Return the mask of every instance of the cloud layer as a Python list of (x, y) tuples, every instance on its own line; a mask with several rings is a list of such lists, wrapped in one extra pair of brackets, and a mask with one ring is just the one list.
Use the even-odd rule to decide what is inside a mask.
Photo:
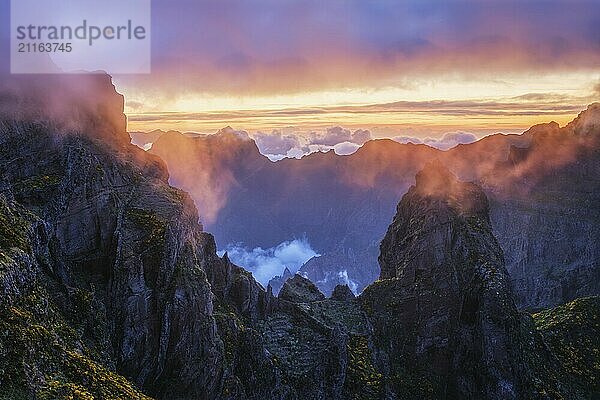
[(255, 1), (176, 1), (158, 0), (153, 2), (153, 75), (126, 78), (149, 88), (160, 87), (161, 92), (195, 91), (239, 94), (250, 93), (295, 93), (316, 89), (394, 85), (411, 86), (413, 76), (459, 74), (467, 78), (477, 75), (495, 77), (498, 72), (559, 71), (570, 69), (596, 68), (600, 60), (600, 17), (596, 0), (569, 0), (528, 1), (506, 0), (437, 2), (420, 0), (367, 2), (358, 0), (324, 2), (315, 0), (299, 2)]
[(306, 239), (296, 239), (284, 242), (274, 247), (266, 249), (259, 247), (253, 249), (249, 249), (241, 245), (230, 244), (223, 250), (218, 253), (221, 255), (227, 252), (229, 259), (237, 265), (241, 266), (252, 273), (256, 280), (266, 287), (269, 280), (275, 276), (282, 275), (286, 267), (294, 274), (309, 259), (318, 255), (311, 247)]
[(462, 132), (445, 133), (441, 138), (427, 138), (423, 139), (407, 136), (398, 136), (393, 138), (393, 140), (402, 143), (424, 144), (442, 150), (447, 150), (461, 144), (467, 144), (472, 143), (478, 140), (477, 136), (471, 133)]
[(353, 131), (338, 126), (334, 126), (319, 132), (312, 131), (307, 133), (297, 132), (284, 133), (279, 130), (274, 130), (270, 133), (258, 132), (252, 135), (261, 153), (265, 155), (274, 161), (287, 157), (293, 157), (298, 158), (302, 156), (313, 152), (334, 150), (336, 154), (343, 155), (352, 154), (367, 141), (373, 139), (371, 132), (367, 130), (360, 129)]
[[(322, 132), (296, 133), (284, 133), (275, 129), (271, 134), (260, 132), (252, 135), (261, 153), (274, 161), (287, 157), (292, 158), (297, 158), (318, 151), (325, 152), (333, 149), (337, 155), (348, 155), (354, 153), (366, 142), (374, 138), (370, 131), (361, 129), (354, 131), (337, 126), (329, 128)], [(467, 132), (449, 132), (438, 138), (430, 137), (422, 138), (408, 135), (391, 137), (392, 139), (400, 143), (424, 144), (442, 150), (447, 150), (461, 144), (473, 143), (479, 139), (475, 134)]]
[[(308, 134), (298, 133), (289, 133), (285, 134), (280, 131), (276, 130), (269, 134), (260, 132), (252, 135), (261, 153), (274, 161), (284, 158), (299, 158), (307, 154), (319, 151), (324, 152), (332, 150), (339, 155), (348, 155), (354, 153), (366, 142), (374, 138), (370, 131), (360, 129), (353, 132), (348, 129), (337, 126), (328, 129), (320, 133), (312, 132)], [(480, 138), (473, 133), (465, 132), (447, 132), (438, 138), (432, 137), (421, 138), (416, 136), (402, 135), (392, 137), (392, 140), (402, 143), (424, 144), (440, 150), (448, 150), (460, 144), (468, 144), (476, 141)]]

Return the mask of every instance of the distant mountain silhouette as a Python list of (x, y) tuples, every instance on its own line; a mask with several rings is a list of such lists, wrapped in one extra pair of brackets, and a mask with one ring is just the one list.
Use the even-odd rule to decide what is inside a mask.
[(597, 222), (600, 211), (599, 104), (594, 104), (563, 129), (554, 123), (536, 125), (520, 135), (494, 134), (471, 144), (461, 145), (447, 151), (441, 151), (425, 145), (403, 144), (387, 139), (368, 141), (352, 155), (339, 156), (332, 151), (272, 162), (260, 154), (253, 140), (235, 134), (230, 128), (213, 135), (190, 137), (172, 132), (163, 135), (154, 143), (151, 152), (160, 156), (168, 165), (172, 183), (190, 192), (195, 199), (204, 225), (214, 233), (219, 246), (240, 242), (249, 247), (270, 247), (292, 238), (306, 236), (314, 249), (323, 255), (306, 263), (301, 269), (328, 296), (337, 283), (354, 282), (358, 293), (378, 276), (377, 249), (398, 200), (414, 182), (414, 175), (429, 161), (438, 159), (462, 180), (479, 182), (490, 199), (492, 226), (507, 259), (507, 268), (513, 280), (519, 306), (531, 308), (551, 306), (585, 294), (600, 293), (600, 227)]

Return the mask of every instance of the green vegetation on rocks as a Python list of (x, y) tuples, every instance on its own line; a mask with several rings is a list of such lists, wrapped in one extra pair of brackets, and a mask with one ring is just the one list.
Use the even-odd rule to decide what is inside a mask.
[(164, 241), (164, 237), (166, 230), (166, 222), (153, 211), (136, 208), (132, 208), (127, 211), (127, 216), (130, 220), (141, 228), (147, 235), (146, 241), (148, 244), (160, 242)]
[(534, 314), (533, 318), (537, 329), (554, 357), (558, 360), (570, 382), (576, 384), (592, 398), (600, 393), (600, 296), (577, 299), (563, 305)]
[(9, 249), (15, 247), (27, 252), (30, 248), (30, 247), (27, 237), (27, 232), (30, 226), (29, 222), (25, 220), (12, 211), (4, 197), (0, 197), (0, 249)]
[(361, 400), (380, 399), (383, 392), (383, 375), (377, 371), (373, 364), (373, 356), (368, 344), (368, 337), (360, 335), (351, 336), (348, 343), (348, 367), (344, 390), (348, 399), (355, 400)]
[(108, 369), (100, 363), (89, 357), (91, 353), (80, 340), (78, 334), (55, 307), (44, 288), (38, 284), (16, 304), (0, 309), (0, 356), (3, 360), (0, 369), (0, 399), (19, 398), (34, 398), (43, 400), (66, 399), (149, 399), (123, 377)]

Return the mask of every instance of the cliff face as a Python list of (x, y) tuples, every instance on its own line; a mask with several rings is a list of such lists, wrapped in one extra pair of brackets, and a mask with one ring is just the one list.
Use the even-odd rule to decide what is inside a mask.
[(517, 295), (517, 302), (521, 307), (534, 310), (561, 304), (578, 297), (600, 293), (600, 247), (596, 245), (600, 240), (600, 226), (597, 222), (600, 217), (600, 135), (597, 122), (600, 118), (599, 105), (592, 105), (565, 128), (559, 128), (555, 123), (538, 126), (525, 133), (531, 140), (530, 146), (518, 150), (519, 156), (498, 164), (499, 173), (494, 175), (490, 173), (486, 185), (491, 201), (491, 217), (494, 231), (505, 253), (507, 266)]
[(0, 357), (0, 397), (14, 399), (46, 399), (94, 397), (99, 398), (127, 398), (150, 399), (114, 370), (114, 359), (111, 355), (105, 311), (86, 290), (75, 287), (57, 287), (58, 283), (48, 275), (54, 264), (45, 222), (1, 194), (0, 199), (0, 301)]
[(484, 192), (474, 184), (460, 182), (438, 162), (427, 166), (417, 175), (415, 187), (411, 188), (399, 204), (397, 214), (381, 244), (381, 281), (369, 287), (363, 296), (363, 303), (373, 317), (378, 346), (389, 350), (388, 354), (393, 374), (409, 370), (423, 373), (422, 378), (437, 396), (471, 399), (481, 398), (514, 399), (521, 397), (523, 389), (520, 375), (518, 333), (520, 316), (513, 301), (509, 278), (504, 266), (502, 251), (492, 233), (488, 215), (488, 204)]
[(456, 399), (508, 399), (593, 398), (597, 392), (597, 383), (593, 377), (597, 360), (596, 298), (580, 300), (557, 309), (530, 316), (517, 310), (510, 278), (504, 264), (503, 252), (494, 236), (488, 213), (489, 205), (485, 194), (479, 185), (461, 182), (438, 161), (427, 165), (416, 177), (416, 183), (400, 201), (395, 218), (381, 244), (381, 279), (367, 288), (359, 298), (373, 328), (372, 339), (375, 363), (382, 372), (387, 389), (401, 398)]
[[(188, 195), (167, 185), (167, 173), (159, 160), (130, 147), (115, 153), (111, 139), (103, 134), (92, 140), (93, 130), (72, 135), (54, 131), (54, 124), (16, 122), (6, 121), (3, 127), (0, 155), (3, 195), (38, 216), (43, 223), (51, 257), (44, 273), (48, 281), (49, 300), (67, 315), (72, 315), (73, 291), (86, 298), (90, 308), (89, 318), (79, 337), (107, 357), (111, 366), (151, 394), (160, 396), (168, 393), (176, 398), (182, 394), (204, 396), (214, 392), (219, 382), (222, 358), (221, 347), (212, 313), (212, 293), (202, 265), (206, 258), (203, 250), (211, 238), (199, 228), (197, 213)], [(180, 383), (175, 389), (170, 386), (174, 379)], [(116, 103), (122, 105), (122, 98), (115, 96)], [(122, 129), (115, 140), (126, 133)]]

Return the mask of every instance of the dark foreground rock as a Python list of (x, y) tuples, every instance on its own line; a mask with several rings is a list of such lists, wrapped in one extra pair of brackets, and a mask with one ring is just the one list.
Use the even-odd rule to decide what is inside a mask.
[(361, 298), (374, 324), (377, 346), (387, 350), (392, 375), (414, 374), (418, 380), (414, 389), (404, 388), (405, 382), (391, 382), (398, 390), (430, 391), (429, 396), (471, 399), (483, 398), (504, 399), (519, 399), (526, 389), (522, 371), (525, 367), (521, 362), (520, 315), (514, 303), (508, 275), (505, 269), (502, 251), (492, 233), (488, 215), (488, 204), (484, 192), (474, 184), (461, 182), (439, 163), (431, 163), (417, 175), (416, 184), (404, 197), (398, 207), (398, 211), (381, 245), (380, 263), (382, 280), (369, 287)]
[(354, 294), (347, 285), (337, 285), (334, 289), (332, 293), (331, 298), (332, 300), (345, 301), (349, 301), (355, 299), (355, 295)]

